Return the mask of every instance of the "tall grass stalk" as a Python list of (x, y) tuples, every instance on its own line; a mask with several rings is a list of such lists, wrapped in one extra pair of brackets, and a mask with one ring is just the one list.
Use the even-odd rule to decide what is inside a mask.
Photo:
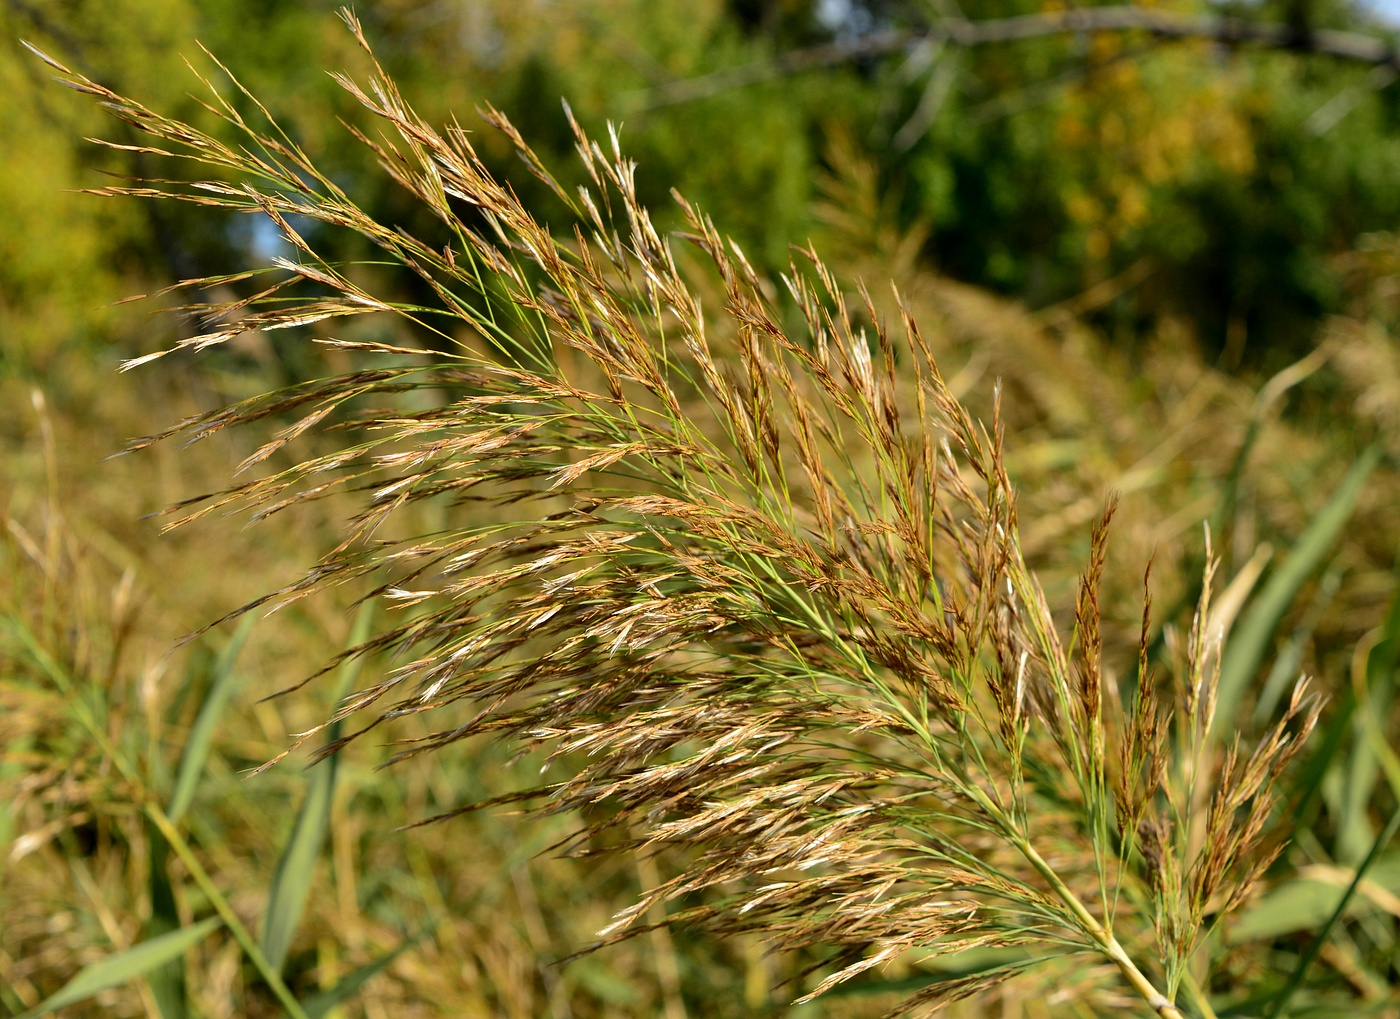
[[(343, 492), (359, 500), (341, 538), (301, 577), (240, 610), (282, 606), (338, 585), (354, 583), (401, 618), (355, 650), (391, 663), (293, 746), (319, 739), (325, 757), (383, 721), (429, 712), (440, 728), (404, 747), (398, 760), (485, 735), (540, 753), (545, 779), (506, 800), (584, 818), (565, 851), (631, 851), (661, 859), (668, 871), (600, 933), (599, 946), (651, 930), (654, 917), (724, 935), (753, 931), (777, 949), (823, 947), (830, 954), (799, 1000), (808, 1000), (889, 961), (1018, 946), (1024, 951), (914, 992), (899, 1011), (921, 1011), (986, 989), (1030, 967), (1105, 962), (1147, 1010), (1174, 1019), (1194, 951), (1215, 924), (1243, 901), (1282, 845), (1268, 830), (1277, 779), (1315, 722), (1315, 705), (1301, 684), (1258, 745), (1220, 748), (1212, 738), (1223, 631), (1210, 627), (1210, 580), (1168, 676), (1149, 669), (1147, 604), (1135, 675), (1122, 690), (1104, 658), (1099, 602), (1112, 504), (1093, 528), (1090, 557), (1063, 629), (1022, 555), (998, 412), (983, 426), (950, 392), (911, 313), (886, 324), (867, 291), (848, 292), (812, 250), (797, 250), (778, 291), (700, 213), (677, 195), (687, 231), (663, 237), (641, 204), (615, 132), (604, 147), (571, 120), (588, 186), (566, 191), (500, 112), (483, 113), (575, 218), (568, 232), (552, 232), (488, 171), (460, 125), (438, 132), (413, 113), (348, 13), (344, 17), (374, 65), (368, 85), (335, 76), (388, 130), (362, 142), (439, 224), (432, 238), (372, 220), (239, 83), (231, 100), (210, 86), (207, 109), (240, 136), (235, 144), (160, 114), (44, 57), (71, 86), (150, 139), (135, 149), (194, 169), (194, 176), (100, 188), (98, 194), (174, 199), (270, 217), (295, 252), (268, 269), (182, 283), (182, 288), (252, 285), (247, 297), (187, 307), (202, 327), (178, 345), (199, 352), (251, 330), (282, 330), (363, 361), (351, 370), (238, 402), (135, 443), (204, 438), (231, 426), (274, 420), (283, 427), (240, 468), (250, 479), (178, 507), (172, 527), (223, 509), (258, 519)], [(324, 229), (354, 230), (414, 276), (433, 301), (410, 304), (375, 296), (358, 267), (323, 260), (312, 241)], [(333, 337), (319, 323), (378, 313), (398, 315), (406, 341)], [(446, 527), (418, 534), (406, 523), (415, 504), (442, 506)], [(355, 718), (352, 734), (326, 740), (327, 731)]]

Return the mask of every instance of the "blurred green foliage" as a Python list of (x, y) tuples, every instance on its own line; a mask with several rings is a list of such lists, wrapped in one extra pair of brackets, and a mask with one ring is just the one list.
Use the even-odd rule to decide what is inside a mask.
[[(670, 102), (666, 88), (810, 47), (930, 24), (930, 5), (892, 0), (621, 0), (434, 3), (382, 0), (361, 11), (389, 66), (431, 120), (458, 117), (470, 128), (482, 102), (506, 108), (548, 161), (571, 168), (563, 96), (590, 131), (619, 121), (647, 203), (665, 212), (673, 185), (710, 212), (770, 269), (786, 264), (786, 244), (822, 232), (812, 213), (815, 182), (832, 164), (831, 139), (840, 135), (870, 161), (904, 228), (926, 227), (925, 254), (943, 271), (1042, 308), (1123, 275), (1121, 291), (1098, 310), (1099, 323), (1128, 343), (1144, 324), (1179, 317), (1230, 362), (1280, 363), (1306, 345), (1317, 322), (1342, 300), (1331, 260), (1366, 232), (1392, 228), (1400, 214), (1400, 99), (1369, 68), (1278, 51), (1232, 50), (1207, 42), (1156, 42), (1140, 34), (1072, 35), (977, 48), (917, 47), (739, 87), (718, 82), (684, 102)], [(107, 205), (59, 190), (102, 183), (94, 170), (139, 173), (142, 157), (101, 154), (78, 139), (97, 130), (94, 112), (64, 99), (14, 40), (28, 38), (156, 108), (188, 116), (191, 80), (178, 55), (209, 71), (195, 40), (215, 51), (257, 94), (277, 97), (278, 114), (310, 152), (354, 183), (380, 189), (364, 197), (370, 212), (392, 219), (421, 216), (364, 166), (362, 153), (336, 120), (346, 110), (324, 68), (358, 68), (360, 57), (332, 14), (339, 0), (269, 3), (220, 0), (40, 4), (9, 0), (0, 6), (0, 81), (10, 99), (0, 111), (0, 135), (15, 140), (0, 157), (0, 312), (6, 364), (44, 370), (56, 345), (104, 343), (110, 318), (91, 309), (136, 290), (264, 256), (248, 223), (192, 227), (186, 210)], [(1346, 4), (1320, 2), (1249, 6), (1252, 19), (1378, 31)], [(505, 141), (484, 132), (481, 148), (537, 208), (549, 209), (552, 198), (517, 164)], [(974, 21), (1040, 10), (1029, 0), (978, 0), (959, 9)], [(1223, 8), (1186, 2), (1172, 9), (1204, 14)]]

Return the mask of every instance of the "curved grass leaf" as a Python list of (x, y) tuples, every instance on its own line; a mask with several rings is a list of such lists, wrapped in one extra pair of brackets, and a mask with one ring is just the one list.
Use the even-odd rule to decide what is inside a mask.
[[(338, 760), (333, 756), (311, 771), (305, 797), (296, 817), (292, 832), (279, 860), (269, 893), (260, 945), (271, 966), (280, 973), (300, 921), (329, 825)], [(345, 661), (339, 669), (334, 695), (337, 702), (349, 692), (359, 673), (362, 659), (354, 657)], [(365, 605), (358, 614), (350, 638), (351, 647), (358, 646), (368, 637), (371, 609)], [(329, 729), (329, 740), (335, 741), (341, 728), (337, 723)]]
[(1337, 487), (1332, 497), (1310, 524), (1287, 558), (1269, 579), (1245, 614), (1225, 648), (1221, 665), (1214, 729), (1217, 735), (1230, 732), (1236, 725), (1236, 710), (1249, 684), (1257, 675), (1279, 623), (1302, 587), (1327, 555), (1352, 513), (1358, 496), (1367, 478), (1380, 460), (1382, 449), (1377, 443), (1365, 450)]
[(1286, 1014), (1293, 996), (1302, 985), (1307, 973), (1329, 939), (1332, 931), (1350, 906), (1363, 879), (1380, 854), (1400, 829), (1400, 808), (1392, 814), (1384, 830), (1378, 835), (1366, 857), (1356, 869), (1355, 875), (1326, 921), (1315, 935), (1268, 1014), (1267, 1019), (1279, 1019)]
[(251, 615), (243, 619), (225, 646), (216, 663), (202, 704), (183, 751), (171, 800), (167, 813), (171, 820), (177, 823), (191, 804), (211, 748), (215, 730), (233, 690), (234, 664), (255, 620)]
[[(1373, 742), (1360, 731), (1347, 770), (1335, 855), (1340, 860), (1352, 864), (1363, 857), (1374, 833), (1368, 817), (1368, 807), (1372, 800), (1382, 767), (1382, 758)], [(1400, 659), (1400, 559), (1396, 561), (1396, 588), (1378, 636), (1367, 657), (1364, 690), (1356, 690), (1356, 697), (1371, 719), (1388, 719), (1395, 697), (1396, 664)], [(1356, 729), (1364, 730), (1367, 722), (1365, 717), (1357, 719)]]
[(104, 990), (126, 984), (179, 957), (221, 925), (222, 921), (215, 916), (186, 927), (142, 942), (126, 950), (86, 967), (62, 988), (39, 1005), (22, 1015), (19, 1019), (36, 1019), (88, 998)]
[(262, 949), (272, 967), (281, 972), (294, 935), (301, 918), (329, 823), (337, 761), (333, 758), (314, 771), (309, 780), (306, 795), (297, 816), (291, 835), (284, 849), (272, 881), (261, 940)]
[(394, 960), (417, 941), (416, 937), (405, 941), (388, 953), (373, 961), (354, 970), (336, 985), (311, 996), (301, 1003), (308, 1019), (319, 1019), (332, 1009), (348, 1000), (369, 980), (392, 964)]

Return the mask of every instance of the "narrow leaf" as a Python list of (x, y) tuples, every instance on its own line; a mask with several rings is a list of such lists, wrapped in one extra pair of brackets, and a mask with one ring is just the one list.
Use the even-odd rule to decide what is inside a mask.
[(19, 1019), (34, 1019), (88, 998), (104, 990), (126, 984), (179, 957), (222, 924), (218, 917), (211, 917), (187, 927), (147, 940), (85, 968), (62, 988), (39, 1005), (22, 1015)]
[[(143, 937), (148, 940), (180, 930), (180, 923), (174, 892), (169, 876), (169, 847), (156, 829), (148, 821), (151, 913), (143, 928)], [(152, 970), (147, 979), (161, 1019), (186, 1019), (188, 1012), (187, 992), (184, 959), (177, 957)]]
[(301, 1003), (308, 1019), (318, 1019), (332, 1009), (348, 1000), (369, 980), (392, 964), (394, 960), (415, 942), (417, 938), (404, 942), (390, 952), (371, 962), (354, 970), (336, 985), (311, 996)]
[(177, 823), (191, 804), (209, 754), (217, 725), (222, 716), (233, 689), (234, 664), (256, 618), (246, 615), (225, 646), (215, 665), (205, 697), (190, 733), (181, 758), (174, 790), (167, 814), (173, 822)]
[(1400, 828), (1400, 809), (1396, 809), (1385, 828), (1376, 839), (1366, 857), (1357, 868), (1354, 877), (1322, 927), (1318, 930), (1268, 1015), (1268, 1019), (1279, 1019), (1286, 1014), (1292, 997), (1302, 985), (1307, 973), (1329, 939), (1333, 930), (1351, 903), (1367, 872)]
[(1355, 725), (1358, 737), (1354, 746), (1343, 792), (1341, 816), (1338, 822), (1337, 847), (1333, 855), (1342, 862), (1354, 863), (1363, 857), (1375, 831), (1367, 814), (1381, 772), (1381, 758), (1371, 740), (1365, 738), (1366, 719), (1388, 719), (1393, 702), (1397, 657), (1400, 653), (1400, 558), (1396, 564), (1396, 589), (1376, 641), (1367, 655), (1364, 689), (1356, 690), (1356, 697), (1366, 715), (1359, 716)]
[(1236, 725), (1236, 710), (1249, 685), (1257, 675), (1279, 623), (1302, 587), (1327, 555), (1352, 513), (1363, 484), (1379, 461), (1382, 450), (1376, 443), (1364, 451), (1338, 486), (1332, 497), (1311, 523), (1290, 554), (1269, 579), (1241, 620), (1223, 652), (1214, 731), (1219, 735), (1232, 731)]
[[(338, 760), (333, 756), (311, 770), (304, 800), (298, 812), (291, 835), (281, 855), (271, 885), (261, 940), (262, 949), (272, 967), (281, 972), (303, 912), (329, 825)], [(358, 675), (362, 661), (358, 656), (345, 660), (339, 669), (334, 695), (337, 702), (348, 693)], [(350, 639), (352, 647), (361, 644), (368, 634), (371, 611), (367, 604), (358, 614)], [(330, 729), (329, 740), (337, 739), (340, 727), (338, 723)]]

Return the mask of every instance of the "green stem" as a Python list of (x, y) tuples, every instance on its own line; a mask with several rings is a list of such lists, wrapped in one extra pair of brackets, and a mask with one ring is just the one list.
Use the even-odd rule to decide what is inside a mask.
[(212, 905), (270, 989), (292, 1019), (308, 1019), (304, 1010), (266, 957), (200, 862), (189, 844), (162, 810), (148, 802), (143, 809), (149, 818), (188, 869), (196, 882), (208, 897)]
[(1112, 933), (1096, 918), (1027, 840), (1017, 837), (1016, 843), (1019, 850), (1047, 882), (1055, 893), (1069, 908), (1084, 930), (1093, 939), (1100, 950), (1117, 966), (1124, 977), (1161, 1019), (1184, 1019), (1183, 1015), (1173, 1002), (1160, 992), (1151, 981), (1138, 967)]
[(31, 631), (18, 620), (5, 620), (45, 671), (69, 700), (79, 721), (88, 731), (104, 756), (113, 763), (132, 788), (133, 797), (188, 869), (270, 989), (292, 1019), (308, 1019), (307, 1015), (232, 909), (196, 856), (192, 848), (163, 810), (154, 803), (138, 770), (110, 740), (107, 733), (84, 700), (75, 683), (58, 661), (45, 650)]
[(1020, 830), (1015, 827), (997, 803), (974, 784), (968, 784), (964, 790), (1001, 828), (1009, 840), (1045, 880), (1059, 899), (1067, 906), (1084, 932), (1092, 939), (1099, 950), (1117, 966), (1125, 979), (1161, 1019), (1185, 1019), (1184, 1015), (1168, 997), (1159, 991), (1151, 981), (1137, 966), (1109, 929), (1104, 926), (1065, 883)]

